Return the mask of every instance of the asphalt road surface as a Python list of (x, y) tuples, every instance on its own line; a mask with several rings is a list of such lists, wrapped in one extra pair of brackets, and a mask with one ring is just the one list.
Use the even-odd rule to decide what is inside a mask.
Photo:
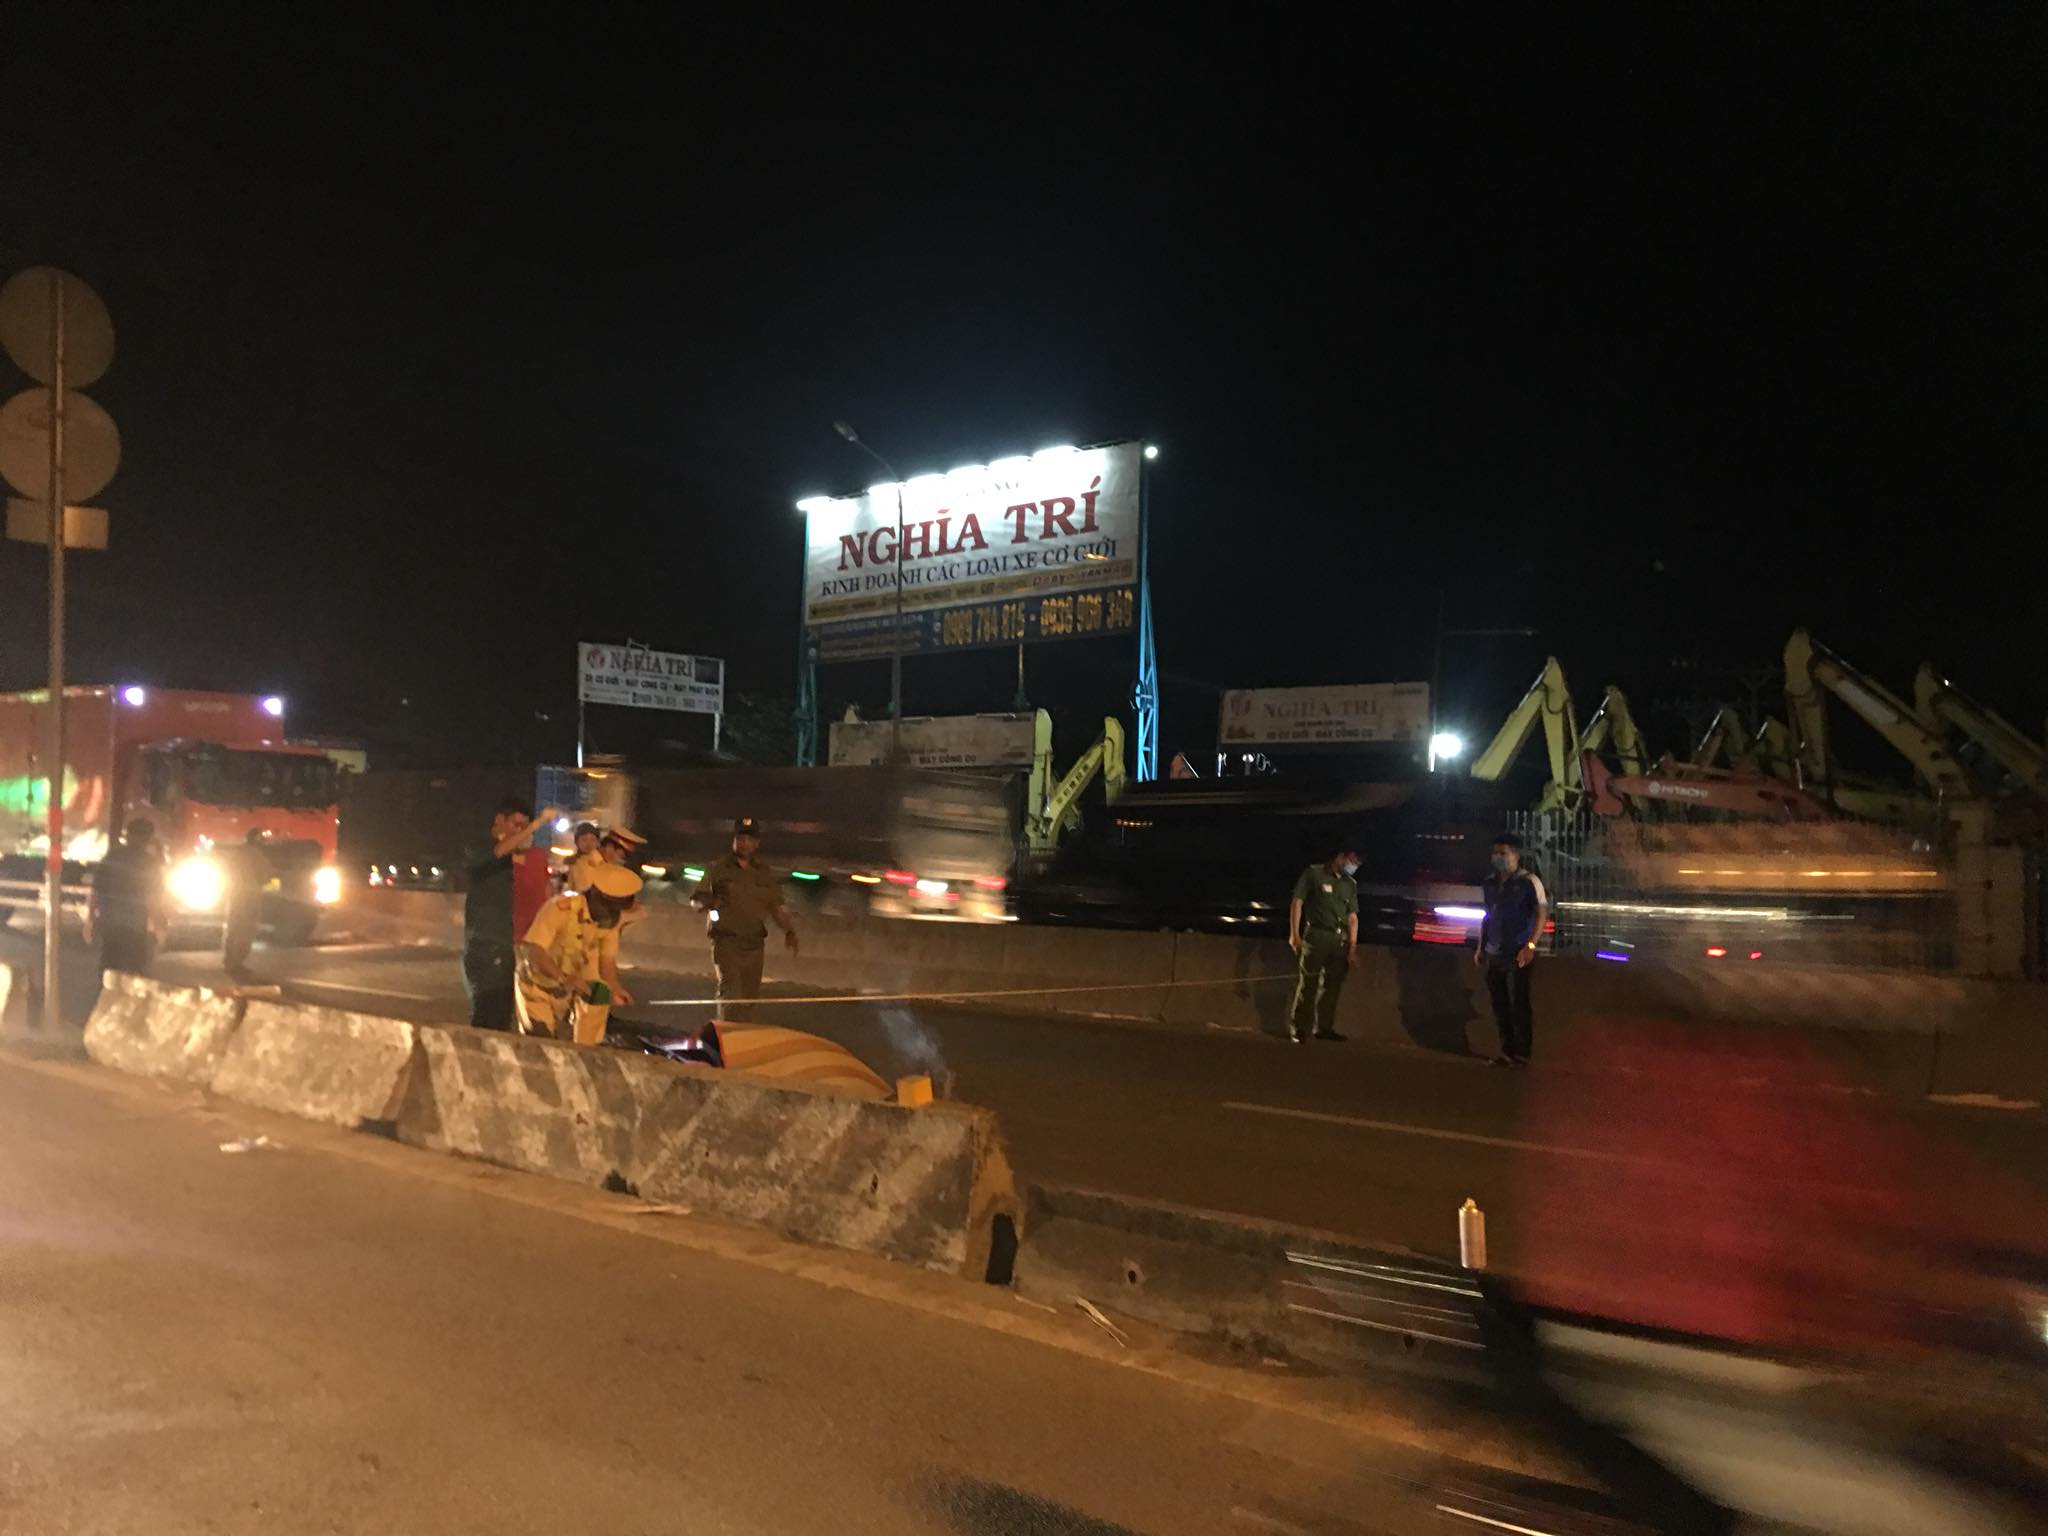
[[(957, 1006), (811, 1003), (765, 1008), (757, 1017), (835, 1038), (887, 1077), (914, 1070), (951, 1071), (955, 1097), (996, 1108), (1015, 1163), (1023, 1176), (1295, 1223), (1428, 1253), (1456, 1253), (1456, 1209), (1470, 1196), (1486, 1211), (1493, 1262), (1512, 1268), (1520, 1239), (1516, 1187), (1579, 1150), (1528, 1131), (1522, 1113), (1531, 1078), (1471, 1058), (1320, 1042), (1297, 1048), (1263, 1036), (1162, 1030), (1081, 1019), (1047, 1020)], [(252, 969), (299, 999), (424, 1020), (457, 1021), (465, 1015), (457, 958), (442, 948), (338, 944), (307, 950), (257, 948)], [(1924, 1106), (1909, 1112), (1939, 1137), (1960, 1141), (1988, 1160), (2048, 1189), (2048, 1116), (2039, 1111)], [(640, 1004), (622, 1012), (629, 1022), (678, 1031), (709, 1016), (710, 1009), (648, 1006), (653, 999), (708, 997), (707, 979), (631, 968), (626, 977)], [(162, 956), (157, 971), (164, 979), (224, 984), (216, 954), (194, 951)], [(0, 935), (0, 955), (32, 959), (33, 933)], [(80, 952), (72, 996), (92, 984), (89, 960)], [(1544, 1071), (1539, 1017), (1536, 1073)]]
[[(854, 1256), (825, 1255), (695, 1219), (649, 1214), (635, 1202), (228, 1105), (68, 1063), (0, 1056), (0, 1531), (75, 1533), (587, 1532), (642, 1533), (930, 1532), (963, 1536), (1117, 1536), (1117, 1532), (1398, 1533), (1435, 1529), (1443, 1496), (1399, 1470), (1416, 1464), (1415, 1420), (1404, 1452), (1373, 1436), (1374, 1413), (1333, 1411), (1340, 1384), (1305, 1382), (1299, 1412), (1262, 1361), (1228, 1367), (1113, 1344), (1076, 1317), (1042, 1313), (1006, 1293)], [(279, 1146), (226, 1154), (220, 1144), (260, 1131)]]

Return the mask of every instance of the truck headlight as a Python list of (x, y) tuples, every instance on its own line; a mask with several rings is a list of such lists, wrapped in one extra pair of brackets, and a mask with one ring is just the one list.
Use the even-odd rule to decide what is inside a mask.
[(172, 866), (166, 877), (167, 889), (173, 900), (185, 911), (207, 913), (219, 909), (224, 898), (226, 884), (224, 871), (217, 859), (204, 855), (193, 855)]
[(322, 865), (315, 870), (312, 883), (313, 897), (317, 904), (332, 905), (340, 901), (342, 894), (342, 876), (338, 866)]

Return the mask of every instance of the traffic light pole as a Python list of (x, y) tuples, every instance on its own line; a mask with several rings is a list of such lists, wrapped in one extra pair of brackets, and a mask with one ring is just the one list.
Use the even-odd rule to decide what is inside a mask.
[(45, 874), (45, 924), (41, 1028), (48, 1034), (61, 1028), (61, 951), (63, 916), (63, 797), (65, 734), (65, 504), (63, 491), (65, 340), (65, 283), (61, 273), (51, 273), (51, 407), (48, 474), (49, 628), (48, 636), (49, 692), (46, 739), (46, 802), (48, 847)]

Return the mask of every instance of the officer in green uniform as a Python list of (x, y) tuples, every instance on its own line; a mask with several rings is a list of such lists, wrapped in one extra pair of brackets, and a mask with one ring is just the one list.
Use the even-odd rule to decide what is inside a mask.
[(735, 823), (731, 853), (711, 866), (690, 898), (693, 905), (708, 910), (721, 1018), (743, 1018), (745, 1002), (759, 996), (765, 956), (766, 923), (771, 920), (783, 930), (785, 946), (793, 958), (799, 950), (793, 922), (784, 904), (779, 877), (757, 858), (760, 831), (756, 819), (744, 816)]
[(1297, 880), (1289, 906), (1289, 944), (1298, 956), (1298, 978), (1290, 1013), (1290, 1039), (1301, 1044), (1312, 1032), (1318, 1039), (1343, 1040), (1333, 1026), (1337, 1002), (1347, 971), (1356, 963), (1358, 932), (1358, 897), (1354, 876), (1360, 864), (1353, 839), (1345, 839), (1327, 862), (1309, 866)]

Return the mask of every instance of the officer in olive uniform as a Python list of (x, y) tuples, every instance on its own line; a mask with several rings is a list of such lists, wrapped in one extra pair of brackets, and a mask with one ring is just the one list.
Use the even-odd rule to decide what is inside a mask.
[(745, 1016), (744, 1002), (759, 996), (765, 956), (766, 923), (771, 920), (783, 930), (785, 946), (792, 957), (799, 951), (793, 922), (783, 902), (780, 880), (774, 872), (758, 860), (759, 830), (756, 819), (744, 816), (735, 823), (731, 853), (711, 866), (690, 898), (693, 905), (709, 911), (721, 1018), (734, 1019)]
[(1347, 971), (1357, 962), (1358, 898), (1354, 877), (1360, 863), (1353, 839), (1346, 839), (1326, 863), (1308, 866), (1297, 880), (1289, 906), (1289, 944), (1298, 956), (1298, 978), (1290, 1014), (1290, 1040), (1299, 1045), (1312, 1033), (1319, 1039), (1343, 1040), (1333, 1026), (1338, 999)]

